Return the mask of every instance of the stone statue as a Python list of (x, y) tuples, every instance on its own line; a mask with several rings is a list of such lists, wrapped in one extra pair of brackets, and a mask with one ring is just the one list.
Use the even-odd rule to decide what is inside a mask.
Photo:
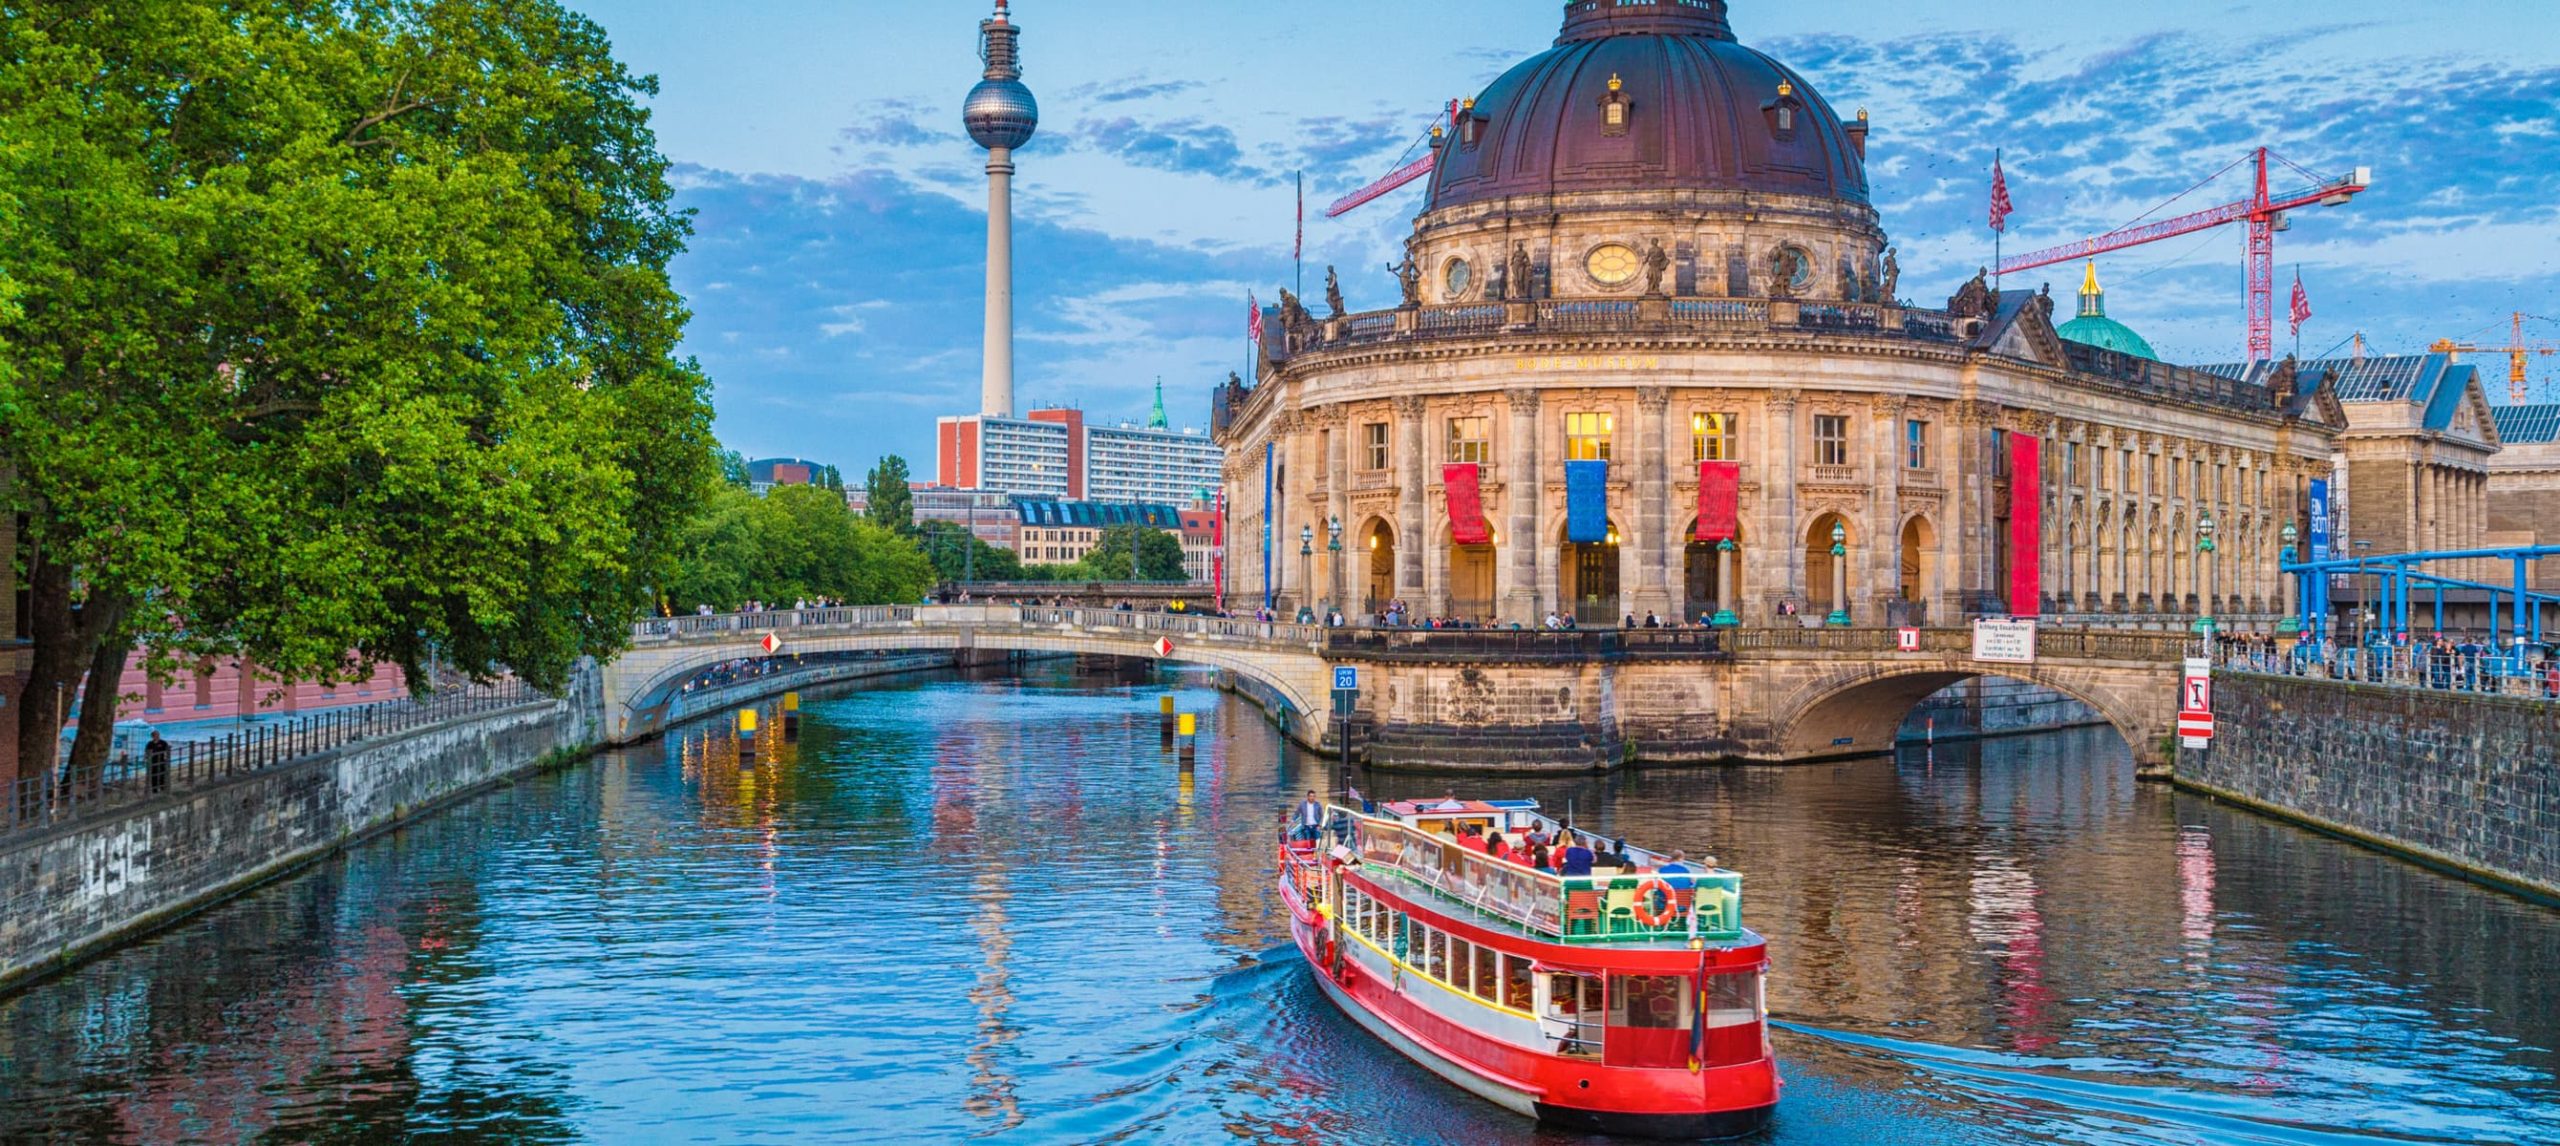
[(1287, 288), (1280, 288), (1281, 312), (1281, 323), (1284, 330), (1295, 333), (1304, 330), (1311, 322), (1311, 318), (1298, 298)]
[(2298, 386), (2299, 365), (2296, 356), (2289, 354), (2276, 367), (2270, 377), (2268, 384), (2276, 409), (2283, 409), (2291, 404)]
[(1881, 296), (1880, 301), (1890, 305), (1896, 302), (1898, 295), (1899, 266), (1896, 254), (1897, 248), (1889, 245), (1883, 254)]
[(1385, 269), (1398, 281), (1400, 295), (1400, 305), (1406, 309), (1421, 305), (1421, 269), (1408, 244), (1405, 258), (1399, 262), (1387, 264)]
[(1996, 309), (1997, 299), (1988, 281), (1988, 267), (1983, 267), (1948, 300), (1947, 309), (1950, 316), (1958, 318), (1989, 317)]
[(1844, 256), (1838, 260), (1836, 267), (1838, 296), (1845, 302), (1861, 302), (1858, 277), (1849, 259)]
[(2045, 319), (2050, 322), (2055, 312), (2055, 304), (2051, 294), (2051, 282), (2045, 282), (2034, 303)]
[(1782, 246), (1771, 252), (1769, 259), (1770, 269), (1769, 298), (1780, 300), (1793, 298), (1795, 259), (1789, 248)]
[(1644, 293), (1651, 298), (1663, 296), (1662, 283), (1663, 277), (1670, 267), (1670, 259), (1662, 243), (1658, 239), (1652, 241), (1643, 257)]
[(1334, 266), (1328, 265), (1326, 272), (1326, 300), (1330, 309), (1330, 317), (1338, 319), (1344, 316), (1346, 312), (1337, 274)]
[(1515, 243), (1514, 251), (1509, 255), (1506, 278), (1507, 297), (1517, 300), (1527, 300), (1533, 298), (1534, 286), (1534, 272), (1530, 258), (1525, 249), (1525, 244)]
[(1231, 389), (1241, 389), (1243, 385), (1239, 372), (1231, 371), (1228, 380), (1228, 384)]

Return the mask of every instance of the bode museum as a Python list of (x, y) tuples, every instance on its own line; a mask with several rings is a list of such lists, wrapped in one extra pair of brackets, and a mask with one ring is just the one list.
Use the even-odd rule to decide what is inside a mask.
[(2107, 318), (2093, 271), (2075, 299), (1967, 282), (1914, 301), (1867, 184), (1868, 118), (1842, 118), (1799, 73), (1734, 39), (1723, 0), (1582, 0), (1567, 6), (1558, 42), (1495, 79), (1439, 136), (1427, 200), (1408, 241), (1397, 309), (1345, 314), (1332, 287), (1323, 314), (1288, 296), (1268, 314), (1257, 378), (1219, 388), (1212, 420), (1225, 457), (1230, 600), (1360, 614), (1402, 599), (1412, 615), (1535, 625), (1552, 612), (1591, 626), (1646, 618), (1739, 624), (1948, 625), (2001, 613), (2165, 628), (2205, 612), (2236, 625), (2269, 624), (2285, 607), (2277, 569), (2284, 525), (2301, 525), (2310, 479), (2326, 476), (2342, 412), (2325, 377), (2295, 386), (2290, 369), (2251, 372), (2252, 383), (2156, 361), (2138, 335)]

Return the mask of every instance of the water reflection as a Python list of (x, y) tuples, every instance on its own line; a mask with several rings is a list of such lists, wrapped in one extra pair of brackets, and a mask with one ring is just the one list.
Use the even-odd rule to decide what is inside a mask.
[[(0, 1138), (134, 1142), (433, 1137), (514, 1141), (790, 1138), (1487, 1143), (1560, 1140), (1450, 1090), (1328, 1011), (1286, 949), (1266, 851), (1274, 816), (1307, 787), (1333, 787), (1333, 769), (1282, 744), (1260, 713), (1182, 677), (1169, 684), (1204, 719), (1197, 764), (1186, 775), (1156, 732), (1156, 686), (1056, 674), (807, 697), (796, 743), (771, 734), (745, 759), (728, 730), (705, 728), (490, 794), (0, 1004)], [(2560, 1040), (2560, 915), (2226, 808), (2135, 783), (2125, 749), (2102, 728), (1818, 767), (1667, 771), (1475, 785), (1529, 794), (1601, 831), (1717, 856), (1749, 878), (1749, 921), (1772, 940), (1771, 998), (1790, 1084), (1771, 1139), (1798, 1142), (2301, 1141), (2371, 1133), (2481, 1142), (2560, 1139), (2552, 1049)], [(1361, 776), (1375, 796), (1439, 795), (1446, 779)]]

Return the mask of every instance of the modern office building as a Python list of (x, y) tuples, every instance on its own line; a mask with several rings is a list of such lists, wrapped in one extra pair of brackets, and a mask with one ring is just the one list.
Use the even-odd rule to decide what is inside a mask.
[(1205, 431), (1195, 428), (1174, 429), (1165, 413), (1160, 386), (1147, 424), (1087, 425), (1083, 411), (1069, 408), (1037, 409), (1018, 419), (978, 415), (948, 416), (938, 420), (936, 484), (1068, 500), (1188, 504), (1220, 485), (1223, 451)]

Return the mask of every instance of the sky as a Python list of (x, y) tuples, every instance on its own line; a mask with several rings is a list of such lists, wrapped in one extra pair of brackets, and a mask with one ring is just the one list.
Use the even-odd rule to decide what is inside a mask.
[[(2170, 0), (2013, 4), (1927, 0), (1732, 0), (1739, 39), (1792, 65), (1844, 116), (1868, 109), (1870, 193), (1899, 252), (1905, 296), (1934, 301), (1992, 259), (1984, 213), (1992, 154), (1999, 149), (2017, 209), (2004, 245), (2012, 254), (2244, 197), (2247, 153), (2261, 144), (2320, 178), (2369, 166), (2374, 188), (2345, 207), (2303, 209), (2276, 241), (2281, 295), (2298, 267), (2315, 310), (2300, 339), (2306, 357), (2341, 347), (2360, 330), (2374, 352), (2420, 352), (2437, 337), (2503, 343), (2511, 311), (2560, 317), (2560, 0)], [(1285, 5), (1132, 0), (1014, 0), (1026, 75), (1043, 111), (1038, 136), (1016, 156), (1017, 405), (1077, 405), (1101, 423), (1144, 418), (1159, 378), (1175, 425), (1206, 425), (1209, 387), (1246, 363), (1244, 296), (1288, 286), (1297, 172), (1305, 173), (1307, 281), (1337, 263), (1353, 310), (1394, 305), (1393, 261), (1422, 201), (1422, 182), (1334, 221), (1321, 208), (1400, 163), (1447, 100), (1471, 95), (1555, 39), (1556, 0), (1301, 0)], [(713, 378), (721, 439), (751, 456), (802, 456), (858, 473), (889, 452), (930, 473), (934, 418), (977, 408), (985, 233), (983, 156), (960, 131), (957, 105), (978, 77), (976, 0), (568, 0), (606, 28), (624, 62), (659, 79), (652, 119), (696, 234), (672, 270), (694, 313), (684, 345)], [(2177, 363), (2245, 358), (2243, 230), (2233, 226), (2102, 257), (2109, 310)], [(2560, 357), (2535, 359), (2536, 401), (2560, 401)], [(2080, 272), (2059, 266), (2011, 278), (2070, 294)], [(2534, 319), (2527, 337), (2560, 343), (2560, 322)], [(2492, 399), (2504, 401), (2503, 357), (2493, 359)]]

